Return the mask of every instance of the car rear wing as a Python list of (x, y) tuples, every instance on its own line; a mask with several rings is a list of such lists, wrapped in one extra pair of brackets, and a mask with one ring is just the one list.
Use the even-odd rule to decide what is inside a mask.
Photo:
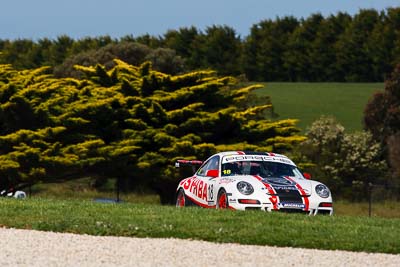
[(185, 166), (194, 166), (192, 167), (200, 166), (203, 162), (204, 161), (196, 160), (188, 160), (180, 159), (182, 160), (177, 160), (175, 163), (175, 167), (180, 168), (178, 167)]
[(178, 168), (184, 166), (191, 166), (192, 168), (193, 174), (199, 166), (203, 163), (203, 161), (197, 160), (186, 160), (180, 159), (182, 160), (177, 160), (175, 163), (175, 167)]

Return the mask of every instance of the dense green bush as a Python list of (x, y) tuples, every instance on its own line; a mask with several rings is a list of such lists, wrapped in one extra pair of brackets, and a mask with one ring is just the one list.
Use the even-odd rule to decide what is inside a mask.
[(329, 186), (335, 197), (342, 197), (355, 200), (365, 200), (368, 196), (369, 185), (384, 185), (387, 177), (387, 169), (386, 162), (380, 158), (382, 152), (380, 144), (373, 140), (372, 135), (368, 132), (363, 131), (351, 133), (345, 133), (344, 127), (337, 122), (335, 118), (331, 117), (322, 117), (313, 123), (306, 133), (307, 139), (301, 146), (301, 151), (314, 165), (310, 168), (317, 177), (316, 178)]

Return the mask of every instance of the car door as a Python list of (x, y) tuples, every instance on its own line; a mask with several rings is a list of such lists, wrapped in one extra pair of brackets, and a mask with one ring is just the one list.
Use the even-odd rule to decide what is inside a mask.
[(221, 156), (217, 155), (212, 157), (204, 163), (202, 167), (200, 168), (196, 174), (197, 178), (202, 181), (203, 186), (202, 187), (203, 193), (201, 194), (202, 200), (209, 208), (215, 205), (215, 201), (216, 197), (215, 189), (216, 181), (219, 176), (220, 171), (219, 169), (220, 161), (220, 157)]

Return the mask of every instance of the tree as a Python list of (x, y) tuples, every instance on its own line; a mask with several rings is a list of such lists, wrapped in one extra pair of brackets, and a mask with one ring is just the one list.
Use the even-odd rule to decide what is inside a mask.
[(176, 55), (178, 54), (174, 50), (166, 48), (158, 48), (153, 50), (148, 54), (146, 55), (145, 60), (146, 61), (151, 61), (153, 66), (155, 70), (166, 73), (171, 74), (175, 74), (182, 73), (184, 70), (184, 60), (179, 56)]
[(70, 56), (70, 50), (74, 42), (74, 40), (68, 36), (66, 35), (62, 35), (58, 37), (57, 38), (54, 43), (50, 50), (51, 54), (50, 59), (53, 64), (52, 65), (54, 66), (60, 64), (64, 61), (64, 59)]
[(376, 77), (371, 77), (371, 73), (375, 73), (372, 68), (373, 64), (372, 53), (368, 46), (368, 41), (375, 27), (379, 21), (379, 15), (377, 11), (372, 9), (367, 10), (362, 10), (357, 14), (341, 36), (336, 44), (336, 49), (338, 69), (342, 71), (345, 81), (354, 82), (377, 81)]
[(382, 145), (384, 149), (383, 159), (385, 157), (390, 164), (393, 173), (391, 185), (400, 191), (400, 176), (398, 175), (398, 171), (400, 164), (400, 160), (398, 154), (400, 147), (399, 137), (400, 131), (400, 63), (394, 70), (385, 84), (385, 88), (383, 92), (377, 92), (369, 101), (364, 111), (364, 118), (365, 128), (371, 132), (374, 139)]
[[(100, 36), (95, 38), (91, 37), (85, 37), (81, 39), (77, 40), (74, 41), (70, 50), (72, 56), (83, 52), (87, 52), (87, 51), (99, 49), (113, 43), (116, 43), (116, 40), (113, 40), (110, 36), (106, 35), (107, 36)], [(120, 42), (124, 42), (123, 38), (122, 40), (121, 38)]]
[(392, 63), (393, 53), (395, 45), (394, 41), (396, 38), (395, 29), (391, 25), (387, 16), (384, 11), (380, 13), (380, 18), (375, 25), (365, 45), (367, 50), (369, 51), (369, 55), (372, 61), (372, 69), (373, 71), (369, 74), (371, 78), (377, 81), (381, 81), (385, 80), (387, 75), (391, 72), (393, 68)]
[(390, 184), (394, 185), (395, 188), (400, 188), (400, 182), (399, 184), (400, 178), (400, 134), (399, 132), (395, 134), (390, 136), (387, 141), (388, 149), (388, 153), (389, 163), (391, 167), (392, 172), (393, 180)]
[(30, 62), (28, 57), (27, 56), (27, 55), (31, 50), (34, 46), (34, 42), (32, 40), (22, 39), (18, 39), (12, 42), (10, 41), (4, 42), (2, 50), (1, 57), (0, 55), (1, 62), (6, 63), (10, 62), (14, 63), (15, 67), (20, 68), (28, 68), (32, 67), (32, 62)]
[(163, 202), (171, 201), (177, 181), (181, 178), (172, 165), (177, 158), (204, 158), (217, 151), (230, 150), (286, 151), (291, 149), (293, 145), (304, 140), (303, 136), (298, 135), (299, 129), (295, 126), (296, 120), (271, 121), (264, 115), (271, 107), (270, 102), (259, 105), (249, 105), (247, 101), (258, 86), (239, 87), (234, 77), (218, 77), (214, 71), (197, 71), (174, 76), (153, 70), (149, 61), (137, 67), (119, 60), (115, 60), (115, 66), (108, 70), (104, 65), (76, 67), (85, 74), (82, 79), (56, 78), (46, 73), (48, 68), (18, 71), (7, 65), (0, 65), (0, 177), (14, 184), (74, 179), (82, 177), (105, 178), (117, 178), (127, 190), (136, 186), (150, 188), (159, 193)]
[(394, 70), (389, 78), (385, 83), (385, 88), (383, 92), (378, 92), (371, 98), (366, 107), (364, 113), (364, 119), (365, 127), (373, 133), (375, 139), (383, 143), (386, 142), (388, 137), (399, 132), (400, 126), (400, 63)]
[(343, 81), (343, 75), (337, 65), (336, 56), (335, 45), (340, 37), (351, 22), (351, 16), (346, 13), (339, 13), (335, 16), (332, 15), (327, 18), (320, 21), (314, 40), (310, 45), (310, 52), (309, 56), (310, 64), (310, 81), (318, 81), (322, 82), (333, 81)]
[(387, 9), (387, 24), (389, 25), (390, 31), (392, 31), (394, 36), (392, 36), (393, 47), (391, 59), (391, 66), (394, 66), (400, 62), (400, 31), (397, 29), (400, 29), (400, 7), (396, 7), (398, 8), (391, 8)]
[(153, 49), (161, 47), (162, 43), (162, 42), (161, 38), (153, 36), (151, 36), (148, 34), (144, 34), (144, 35), (134, 38), (130, 38), (126, 37), (123, 39), (133, 41), (147, 46)]
[(196, 27), (193, 26), (189, 28), (181, 28), (178, 30), (170, 30), (164, 35), (163, 42), (165, 46), (176, 51), (177, 55), (181, 56), (185, 60), (185, 64), (188, 70), (192, 70), (197, 69), (201, 67), (201, 64), (192, 56), (196, 53), (194, 50), (196, 46), (195, 45), (201, 33)]
[(244, 67), (246, 76), (259, 81), (283, 81), (288, 80), (288, 72), (284, 65), (284, 55), (288, 48), (287, 47), (288, 40), (293, 31), (297, 28), (299, 23), (298, 20), (293, 17), (286, 17), (282, 18), (277, 18), (276, 21), (268, 20), (263, 21), (253, 26), (251, 30), (251, 35), (247, 38), (247, 42), (245, 46), (245, 60)]
[(201, 49), (204, 54), (205, 61), (205, 65), (201, 66), (203, 68), (210, 68), (218, 71), (222, 75), (240, 75), (240, 61), (241, 57), (242, 49), (240, 37), (236, 33), (234, 29), (225, 25), (226, 26), (218, 26), (214, 25), (206, 28), (203, 45)]
[(317, 37), (318, 32), (323, 19), (322, 15), (318, 14), (315, 14), (306, 20), (302, 20), (300, 24), (293, 32), (290, 36), (287, 45), (288, 47), (284, 54), (284, 65), (288, 72), (290, 81), (312, 81), (318, 79), (314, 73), (315, 72), (324, 69), (311, 63), (312, 61), (319, 57), (312, 57), (312, 45)]

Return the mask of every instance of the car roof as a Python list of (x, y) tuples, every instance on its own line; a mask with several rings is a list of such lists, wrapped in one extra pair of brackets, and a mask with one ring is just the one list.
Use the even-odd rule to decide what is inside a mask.
[[(224, 157), (226, 158), (230, 156), (239, 156), (237, 155), (243, 156), (244, 161), (245, 160), (251, 160), (251, 158), (245, 156), (261, 156), (263, 161), (267, 161), (280, 162), (296, 166), (295, 163), (286, 156), (281, 154), (268, 152), (264, 152), (244, 151), (223, 151), (225, 152), (221, 152), (214, 155), (219, 155), (221, 158)], [(241, 159), (236, 157), (236, 161), (241, 161), (239, 160)], [(260, 157), (257, 158), (260, 159)]]

